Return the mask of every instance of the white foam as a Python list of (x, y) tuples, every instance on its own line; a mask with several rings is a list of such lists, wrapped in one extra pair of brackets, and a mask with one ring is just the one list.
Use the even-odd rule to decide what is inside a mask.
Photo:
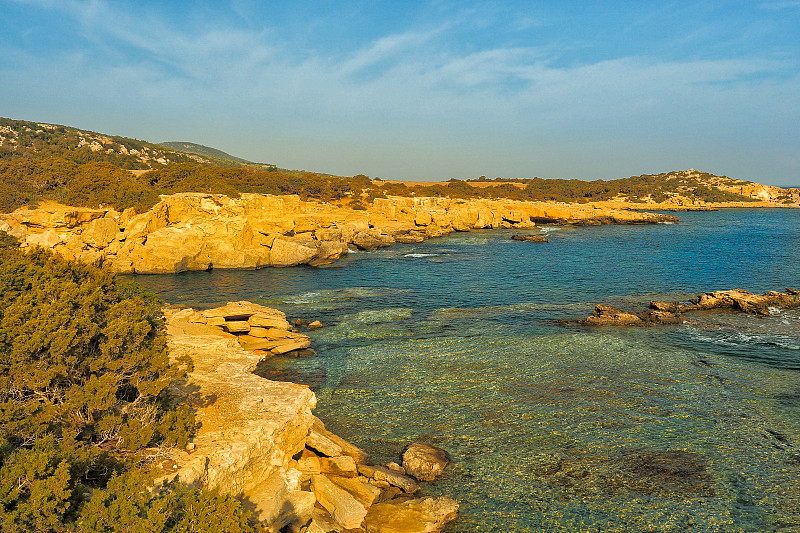
[(410, 254), (406, 254), (402, 257), (415, 258), (419, 258), (432, 257), (440, 255), (441, 254), (433, 253), (408, 253)]

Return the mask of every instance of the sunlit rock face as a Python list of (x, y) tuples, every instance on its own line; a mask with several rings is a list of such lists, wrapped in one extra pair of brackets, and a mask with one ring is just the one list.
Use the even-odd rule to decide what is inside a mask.
[(589, 205), (501, 200), (391, 197), (375, 199), (372, 206), (363, 212), (322, 203), (301, 201), (299, 197), (244, 194), (239, 198), (199, 193), (182, 193), (164, 197), (151, 210), (140, 214), (126, 210), (76, 208), (48, 202), (34, 209), (22, 208), (10, 214), (0, 215), (0, 229), (20, 237), (24, 245), (47, 247), (65, 256), (108, 267), (120, 273), (170, 273), (217, 268), (230, 269), (255, 269), (270, 266), (323, 265), (337, 260), (351, 249), (372, 250), (399, 242), (416, 242), (458, 231), (494, 228), (534, 228), (537, 223), (579, 224), (584, 225), (650, 223), (678, 220), (668, 215), (644, 213), (621, 209), (602, 209)]

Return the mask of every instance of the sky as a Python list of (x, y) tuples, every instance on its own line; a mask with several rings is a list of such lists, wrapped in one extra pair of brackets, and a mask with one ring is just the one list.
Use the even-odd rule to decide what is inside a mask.
[(391, 179), (437, 180), (480, 176), (609, 179), (691, 168), (774, 185), (800, 186), (800, 0), (681, 2), (619, 1), (301, 1), (0, 0), (0, 116), (69, 126), (156, 142), (187, 141), (214, 147), (247, 159), (295, 169)]

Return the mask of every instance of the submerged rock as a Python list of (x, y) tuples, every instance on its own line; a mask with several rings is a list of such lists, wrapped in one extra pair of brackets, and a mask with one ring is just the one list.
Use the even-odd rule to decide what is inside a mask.
[(402, 466), (406, 473), (421, 481), (432, 481), (438, 476), (442, 474), (445, 468), (449, 462), (445, 451), (425, 443), (412, 443), (405, 451), (402, 455)]
[(517, 241), (540, 242), (545, 243), (550, 242), (548, 238), (542, 235), (529, 234), (525, 235), (521, 234), (515, 234), (511, 236), (511, 239)]
[(393, 500), (373, 505), (369, 510), (366, 517), (365, 528), (367, 533), (439, 533), (445, 525), (456, 518), (459, 506), (455, 501), (446, 497), (434, 498), (433, 497), (401, 501)]

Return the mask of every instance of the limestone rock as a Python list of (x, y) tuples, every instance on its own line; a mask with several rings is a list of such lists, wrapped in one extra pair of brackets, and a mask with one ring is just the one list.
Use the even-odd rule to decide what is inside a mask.
[(625, 312), (613, 306), (602, 304), (598, 304), (595, 308), (592, 316), (586, 318), (583, 324), (593, 326), (620, 326), (641, 325), (643, 320), (635, 314)]
[(352, 477), (331, 476), (327, 476), (330, 480), (344, 489), (352, 495), (367, 509), (381, 496), (382, 492), (380, 488)]
[(351, 456), (358, 465), (365, 465), (368, 461), (368, 454), (356, 446), (326, 429), (324, 423), (318, 418), (314, 417), (309, 433), (308, 440), (308, 445), (323, 454), (332, 457), (343, 455)]
[(245, 333), (250, 331), (250, 324), (246, 321), (225, 321), (222, 325), (226, 330), (232, 333)]
[(107, 218), (98, 218), (89, 222), (81, 234), (83, 242), (95, 248), (101, 249), (107, 247), (113, 241), (119, 237), (120, 233), (119, 227), (113, 219)]
[(334, 457), (323, 457), (319, 458), (320, 471), (324, 474), (329, 474), (344, 477), (357, 477), (358, 475), (356, 464), (353, 458), (349, 456), (338, 456)]
[(260, 316), (285, 318), (285, 315), (280, 311), (246, 301), (240, 301), (238, 302), (229, 302), (224, 306), (203, 311), (200, 312), (204, 317), (209, 318), (220, 317), (230, 321), (242, 320), (248, 320), (250, 325), (255, 326), (262, 326), (262, 324), (249, 321), (248, 319), (253, 316)]
[(387, 468), (382, 466), (370, 465), (363, 465), (359, 464), (358, 469), (359, 473), (368, 478), (370, 482), (379, 486), (383, 483), (397, 487), (409, 494), (416, 493), (420, 488), (418, 484), (410, 477), (394, 472)]
[(285, 267), (308, 263), (316, 254), (316, 250), (290, 241), (283, 238), (276, 238), (272, 245), (270, 255), (270, 263), (274, 266), (281, 266)]
[(358, 232), (352, 239), (353, 244), (360, 249), (369, 251), (377, 249), (377, 248), (389, 246), (396, 241), (391, 237), (386, 235), (382, 235), (379, 230), (370, 229), (370, 230)]
[(513, 240), (519, 241), (538, 242), (546, 243), (550, 241), (548, 238), (542, 235), (532, 234), (515, 234), (511, 236), (512, 241)]
[(398, 502), (393, 501), (378, 503), (372, 506), (366, 516), (365, 527), (367, 533), (439, 533), (447, 523), (455, 519), (458, 513), (458, 504), (450, 498), (441, 497), (433, 498), (414, 499)]
[(330, 514), (337, 523), (346, 529), (354, 529), (360, 527), (367, 513), (365, 506), (347, 491), (322, 475), (314, 475), (311, 479), (311, 488), (317, 500)]
[(442, 474), (449, 461), (446, 452), (436, 447), (423, 443), (413, 443), (406, 449), (402, 455), (402, 466), (406, 473), (421, 481), (430, 481)]

